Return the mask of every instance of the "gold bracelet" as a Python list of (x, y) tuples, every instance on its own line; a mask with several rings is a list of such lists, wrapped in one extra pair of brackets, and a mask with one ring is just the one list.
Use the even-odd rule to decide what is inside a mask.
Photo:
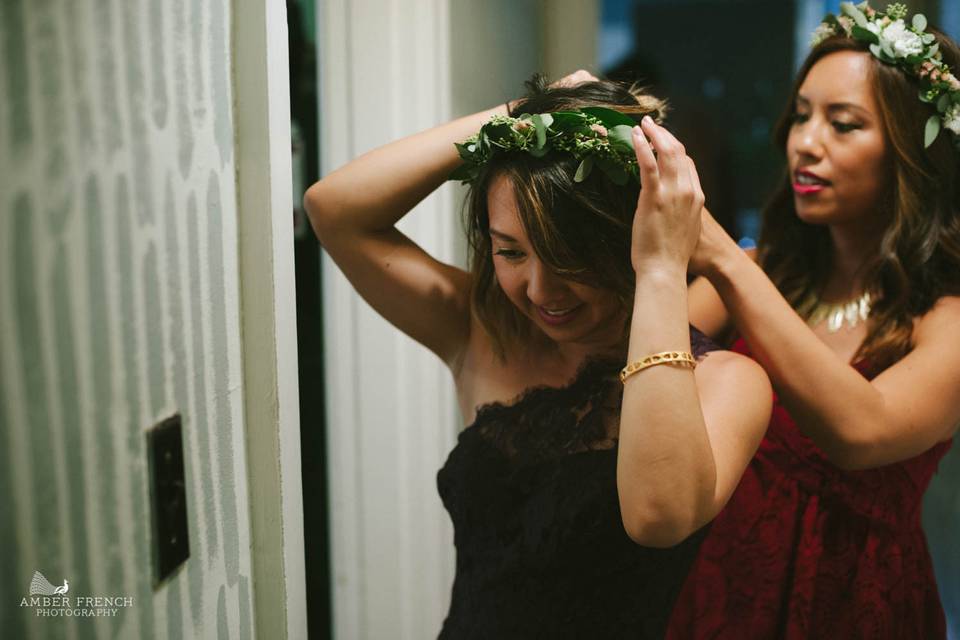
[(667, 351), (649, 355), (642, 359), (628, 365), (620, 371), (620, 376), (621, 382), (624, 383), (628, 377), (644, 369), (661, 364), (676, 364), (682, 366), (688, 367), (692, 369), (696, 367), (696, 361), (694, 357), (690, 352), (682, 351)]

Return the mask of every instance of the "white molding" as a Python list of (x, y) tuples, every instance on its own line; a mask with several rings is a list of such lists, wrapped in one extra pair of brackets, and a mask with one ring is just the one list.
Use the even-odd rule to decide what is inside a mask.
[[(435, 637), (447, 612), (454, 561), (451, 524), (437, 494), (435, 476), (453, 445), (460, 423), (450, 372), (435, 356), (390, 326), (360, 299), (329, 257), (323, 254), (324, 324), (334, 638), (342, 639)], [(321, 168), (326, 173), (371, 148), (449, 119), (450, 90), (448, 0), (331, 0), (318, 3), (321, 95)], [(399, 227), (431, 254), (446, 262), (454, 260), (460, 229), (450, 187), (441, 188), (401, 221)]]
[(234, 80), (241, 319), (248, 482), (250, 496), (251, 552), (255, 636), (261, 638), (307, 638), (305, 585), (296, 312), (291, 184), (292, 179), (286, 7), (283, 3), (260, 0), (235, 0), (233, 4), (233, 66)]

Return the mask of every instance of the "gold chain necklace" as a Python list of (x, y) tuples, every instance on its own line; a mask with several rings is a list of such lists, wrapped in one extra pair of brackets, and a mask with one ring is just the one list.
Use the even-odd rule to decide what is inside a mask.
[(856, 327), (858, 323), (866, 321), (871, 309), (870, 305), (871, 297), (869, 292), (864, 292), (860, 297), (841, 303), (826, 303), (818, 301), (807, 320), (809, 326), (814, 327), (826, 318), (827, 322), (827, 332), (836, 334), (845, 324), (851, 329)]

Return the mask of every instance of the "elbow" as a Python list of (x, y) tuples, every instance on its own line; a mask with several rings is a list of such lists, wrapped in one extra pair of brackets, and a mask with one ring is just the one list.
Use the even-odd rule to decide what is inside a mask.
[(623, 526), (628, 537), (638, 545), (656, 548), (668, 548), (678, 545), (712, 519), (715, 514), (715, 494), (717, 486), (716, 468), (711, 456), (697, 456), (696, 463), (676, 464), (672, 461), (658, 473), (639, 477), (624, 473), (622, 467), (618, 468), (618, 495)]
[(693, 516), (685, 517), (679, 517), (675, 515), (651, 515), (647, 516), (636, 514), (632, 516), (623, 518), (624, 529), (629, 538), (636, 544), (647, 547), (664, 549), (674, 547), (682, 542), (700, 528), (697, 524), (699, 519)]
[(836, 467), (845, 471), (855, 471), (869, 469), (878, 466), (876, 455), (878, 448), (876, 441), (858, 437), (854, 434), (839, 435), (830, 442), (821, 447), (827, 460)]
[(629, 538), (638, 545), (656, 548), (671, 548), (681, 543), (711, 520), (714, 514), (712, 507), (712, 491), (703, 490), (698, 497), (693, 497), (689, 500), (684, 500), (680, 495), (673, 500), (665, 500), (658, 505), (650, 503), (629, 509), (621, 504), (621, 512), (624, 529)]
[(303, 206), (315, 235), (322, 244), (323, 240), (323, 234), (328, 232), (331, 224), (332, 214), (330, 204), (330, 196), (325, 191), (322, 181), (318, 181), (308, 188), (303, 197)]

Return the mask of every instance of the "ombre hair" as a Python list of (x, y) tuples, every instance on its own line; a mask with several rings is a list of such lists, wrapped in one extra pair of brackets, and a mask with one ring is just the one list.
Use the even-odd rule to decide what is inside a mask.
[[(534, 329), (529, 319), (518, 310), (501, 289), (495, 275), (489, 231), (488, 190), (498, 177), (504, 177), (513, 188), (521, 224), (539, 260), (561, 277), (613, 292), (628, 311), (632, 306), (635, 278), (630, 256), (632, 224), (639, 194), (639, 185), (633, 180), (622, 186), (615, 185), (600, 171), (593, 171), (583, 183), (574, 181), (578, 162), (570, 155), (555, 152), (539, 159), (525, 153), (500, 153), (491, 159), (472, 183), (467, 198), (467, 230), (472, 278), (471, 300), (473, 312), (492, 340), (496, 357), (505, 362), (507, 350), (530, 344)], [(510, 115), (546, 113), (591, 106), (630, 108), (630, 116), (638, 122), (647, 114), (660, 122), (665, 112), (665, 102), (639, 91), (636, 86), (608, 81), (593, 81), (570, 87), (548, 87), (542, 77), (536, 76), (527, 85), (530, 93), (512, 108)], [(629, 325), (628, 321), (620, 330), (620, 339), (626, 341)]]
[[(867, 335), (853, 359), (865, 361), (877, 372), (904, 357), (913, 347), (913, 319), (929, 311), (941, 296), (960, 292), (960, 173), (960, 156), (949, 131), (943, 131), (929, 148), (924, 149), (924, 124), (935, 108), (918, 100), (919, 86), (900, 69), (884, 64), (868, 52), (867, 45), (841, 35), (822, 40), (810, 53), (798, 72), (788, 105), (774, 132), (779, 147), (785, 150), (800, 87), (812, 67), (825, 56), (840, 51), (863, 51), (870, 61), (870, 78), (890, 156), (890, 174), (883, 181), (887, 190), (878, 197), (882, 207), (875, 213), (888, 221), (875, 255), (863, 266), (865, 288), (872, 293), (871, 312), (867, 322)], [(789, 169), (763, 213), (763, 222), (758, 245), (759, 263), (800, 316), (808, 317), (815, 307), (832, 266), (832, 246), (828, 226), (806, 224), (796, 214)], [(960, 48), (940, 31), (928, 28), (936, 37), (944, 62), (954, 69), (960, 68)]]

